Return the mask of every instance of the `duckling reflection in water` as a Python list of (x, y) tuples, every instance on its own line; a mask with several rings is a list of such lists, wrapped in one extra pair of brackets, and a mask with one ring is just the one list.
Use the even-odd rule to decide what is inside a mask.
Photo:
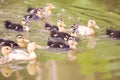
[(76, 55), (76, 51), (74, 50), (70, 50), (68, 53), (68, 57), (70, 61), (71, 59), (71, 61), (77, 59)]
[(10, 77), (13, 71), (12, 70), (9, 65), (4, 65), (3, 67), (2, 65), (1, 72), (4, 77)]
[(36, 80), (41, 80), (42, 76), (41, 78), (41, 70), (40, 63), (38, 62), (29, 62), (27, 65), (27, 70), (30, 76), (31, 75), (36, 75)]
[(18, 47), (22, 47), (20, 48), (26, 47), (26, 43), (30, 42), (28, 39), (24, 38), (25, 37), (21, 34), (20, 34), (16, 36), (16, 40), (18, 45), (20, 46)]
[(88, 39), (88, 41), (87, 48), (91, 49), (95, 47), (96, 43), (94, 36), (90, 36)]

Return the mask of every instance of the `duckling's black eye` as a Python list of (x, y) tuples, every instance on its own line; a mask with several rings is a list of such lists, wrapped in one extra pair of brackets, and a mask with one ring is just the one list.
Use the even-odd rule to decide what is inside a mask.
[(61, 22), (59, 19), (58, 22)]
[(72, 24), (71, 28), (75, 27), (73, 26)]
[(24, 38), (22, 37), (17, 37), (20, 38)]
[(89, 22), (92, 23), (94, 22)]
[(5, 48), (8, 50), (10, 48)]

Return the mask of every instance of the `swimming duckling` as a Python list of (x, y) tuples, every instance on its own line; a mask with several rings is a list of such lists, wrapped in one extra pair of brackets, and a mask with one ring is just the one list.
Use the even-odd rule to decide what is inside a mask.
[(55, 7), (52, 3), (46, 3), (45, 10), (45, 16), (50, 16), (51, 14), (51, 10), (56, 8)]
[(14, 60), (33, 60), (37, 58), (36, 53), (35, 54), (34, 50), (40, 48), (40, 46), (35, 42), (30, 42), (27, 47), (27, 52), (26, 52), (22, 50), (13, 50), (11, 47), (7, 46), (3, 46), (1, 50), (2, 54), (4, 57), (5, 59), (6, 57), (6, 62), (4, 63), (10, 62)]
[(26, 43), (30, 42), (28, 39), (24, 38), (25, 37), (21, 34), (20, 34), (16, 36), (16, 40), (18, 45), (20, 46), (18, 47), (22, 47), (20, 48), (26, 47)]
[(29, 21), (26, 19), (24, 17), (21, 23), (23, 27), (23, 31), (27, 31), (26, 32), (30, 31)]
[(19, 45), (15, 42), (11, 40), (0, 39), (0, 46), (8, 46), (14, 48), (19, 48)]
[(21, 32), (23, 31), (23, 26), (21, 24), (10, 22), (12, 21), (7, 20), (5, 21), (4, 22), (5, 28), (9, 30)]
[(120, 30), (118, 30), (106, 29), (106, 35), (107, 35), (111, 38), (113, 38), (120, 39)]
[[(43, 20), (45, 16), (45, 13), (41, 7), (40, 9), (38, 9), (36, 14), (35, 14), (37, 18), (38, 16), (38, 19)], [(34, 17), (35, 17), (35, 16), (34, 15)]]
[(45, 22), (45, 30), (54, 30), (58, 31), (60, 29), (56, 26), (48, 24), (50, 23)]
[(61, 42), (57, 41), (57, 42), (52, 41), (48, 38), (47, 46), (51, 47), (49, 48), (53, 48), (66, 49), (76, 49), (77, 42), (76, 42), (74, 38), (70, 37), (72, 38), (69, 38), (67, 42), (69, 43), (67, 45), (65, 42)]
[(65, 32), (66, 31), (64, 27), (65, 26), (67, 26), (63, 23), (65, 22), (61, 19), (58, 19), (57, 21), (57, 25), (59, 29), (60, 32)]
[(66, 41), (71, 37), (72, 37), (69, 33), (56, 31), (57, 30), (51, 30), (50, 35), (51, 38), (59, 38)]
[(5, 20), (4, 23), (6, 29), (19, 32), (28, 31), (29, 31), (29, 26), (26, 24), (28, 24), (26, 20), (24, 18), (22, 21), (22, 25), (17, 23), (14, 23), (9, 20)]

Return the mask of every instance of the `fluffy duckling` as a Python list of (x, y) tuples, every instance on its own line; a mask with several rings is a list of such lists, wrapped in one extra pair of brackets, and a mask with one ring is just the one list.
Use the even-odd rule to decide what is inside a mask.
[(118, 30), (106, 29), (106, 35), (107, 35), (112, 38), (120, 39), (120, 30)]
[(76, 31), (78, 35), (83, 36), (91, 36), (95, 34), (94, 29), (93, 31), (94, 26), (97, 30), (98, 29), (100, 28), (97, 26), (95, 21), (93, 20), (89, 20), (88, 23), (88, 27), (79, 25), (78, 27), (74, 27), (75, 33)]
[(15, 42), (11, 40), (8, 40), (0, 39), (0, 46), (8, 46), (14, 48), (19, 48), (19, 45)]
[(35, 13), (36, 17), (37, 17), (41, 20), (43, 20), (45, 16), (44, 17), (45, 13), (41, 7), (39, 10), (38, 8), (36, 15)]
[(56, 42), (52, 41), (49, 39), (48, 38), (47, 46), (51, 47), (49, 48), (53, 48), (66, 49), (76, 49), (77, 42), (76, 42), (74, 38), (70, 37), (72, 38), (69, 38), (68, 42), (67, 40), (68, 44), (67, 44), (64, 42)]
[(25, 37), (21, 34), (20, 34), (16, 36), (16, 40), (18, 45), (20, 46), (18, 47), (22, 47), (20, 48), (26, 47), (26, 43), (30, 42), (28, 39), (24, 38)]
[(65, 26), (67, 26), (63, 23), (65, 22), (61, 19), (58, 19), (57, 21), (57, 25), (59, 29), (60, 32), (65, 32), (66, 31), (64, 27)]
[(50, 35), (52, 38), (61, 38), (61, 39), (66, 41), (71, 37), (73, 37), (71, 35), (65, 32), (60, 32), (55, 30), (51, 30)]
[(35, 54), (34, 50), (40, 47), (36, 42), (30, 42), (27, 47), (28, 52), (26, 52), (22, 50), (12, 50), (12, 48), (8, 46), (6, 46), (2, 47), (1, 51), (3, 56), (5, 57), (3, 58), (7, 58), (6, 59), (5, 63), (10, 62), (14, 60), (33, 60), (37, 58), (36, 54)]
[(27, 13), (32, 14), (34, 14), (37, 10), (37, 8), (29, 7), (27, 9)]
[(29, 31), (29, 26), (26, 24), (28, 24), (26, 20), (24, 18), (22, 21), (22, 25), (17, 23), (14, 23), (8, 20), (4, 21), (5, 27), (6, 29), (19, 32), (28, 31)]
[(70, 31), (70, 35), (74, 37), (75, 37), (76, 41), (79, 41), (79, 38), (76, 32), (75, 32), (77, 27), (80, 25), (77, 23), (72, 25), (71, 24)]
[(21, 23), (23, 28), (23, 31), (29, 32), (30, 30), (29, 21), (26, 19), (24, 17)]
[(5, 23), (4, 24), (6, 29), (15, 31), (22, 32), (23, 30), (23, 26), (21, 24), (15, 23), (10, 22), (12, 21), (7, 20), (3, 22)]
[(50, 23), (45, 22), (45, 30), (51, 30), (49, 31), (54, 30), (58, 31), (60, 29), (56, 26), (48, 24)]
[(51, 15), (51, 10), (55, 9), (55, 6), (51, 3), (46, 3), (45, 10), (45, 16), (47, 16)]
[(49, 39), (48, 38), (47, 46), (49, 46), (51, 48), (61, 48), (59, 49), (69, 48), (69, 45), (65, 44), (67, 43), (61, 42), (56, 42), (52, 41)]

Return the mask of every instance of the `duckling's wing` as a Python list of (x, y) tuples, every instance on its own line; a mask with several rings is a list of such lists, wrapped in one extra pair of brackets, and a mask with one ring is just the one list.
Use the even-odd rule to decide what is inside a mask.
[(19, 55), (19, 54), (28, 56), (29, 54), (26, 52), (22, 50), (13, 50), (11, 53)]
[(88, 27), (84, 26), (81, 26), (77, 28), (77, 30), (78, 34), (83, 35), (85, 35), (89, 33), (90, 29)]
[(29, 53), (28, 55), (25, 51), (19, 50), (15, 50), (13, 51), (9, 54), (9, 58), (11, 61), (14, 60), (27, 60), (29, 55)]

